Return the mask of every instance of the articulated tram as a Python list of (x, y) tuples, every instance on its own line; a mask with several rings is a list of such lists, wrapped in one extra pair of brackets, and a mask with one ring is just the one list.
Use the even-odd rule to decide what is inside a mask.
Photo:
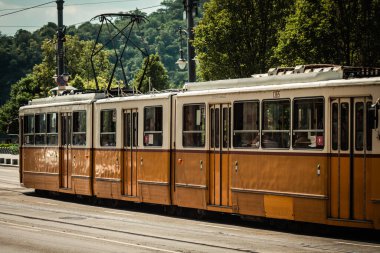
[(193, 83), (186, 84), (181, 91), (143, 94), (112, 97), (99, 93), (78, 93), (32, 100), (29, 104), (20, 108), (20, 181), (26, 187), (42, 190), (136, 202), (152, 203), (251, 216), (300, 221), (341, 226), (380, 229), (380, 131), (379, 127), (380, 70), (326, 65), (306, 65), (293, 68), (273, 68), (266, 74), (253, 76), (249, 78)]

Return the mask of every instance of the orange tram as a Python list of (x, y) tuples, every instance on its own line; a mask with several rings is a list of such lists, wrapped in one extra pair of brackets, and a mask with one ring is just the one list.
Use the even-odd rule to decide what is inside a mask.
[(111, 97), (101, 93), (78, 93), (31, 100), (29, 104), (20, 108), (20, 181), (25, 187), (62, 193), (93, 196), (126, 201), (151, 203), (250, 216), (299, 221), (349, 227), (380, 229), (380, 130), (379, 126), (380, 94), (380, 69), (358, 68), (329, 65), (307, 65), (290, 68), (274, 68), (265, 74), (255, 75), (249, 78), (192, 83), (185, 84), (183, 90)]

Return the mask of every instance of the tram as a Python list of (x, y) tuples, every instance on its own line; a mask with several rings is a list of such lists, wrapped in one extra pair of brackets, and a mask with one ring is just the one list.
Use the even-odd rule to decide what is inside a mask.
[(249, 78), (189, 83), (180, 91), (175, 91), (113, 97), (98, 93), (78, 93), (32, 100), (29, 104), (20, 108), (20, 181), (25, 187), (56, 192), (128, 201), (150, 203), (250, 216), (290, 220), (348, 227), (380, 229), (380, 130), (379, 126), (380, 94), (380, 69), (347, 67), (331, 65), (306, 65), (290, 68), (272, 68), (266, 74), (254, 75)]

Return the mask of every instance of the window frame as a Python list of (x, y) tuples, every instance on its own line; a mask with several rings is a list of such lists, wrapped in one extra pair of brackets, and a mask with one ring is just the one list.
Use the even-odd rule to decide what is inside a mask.
[[(23, 117), (23, 145), (31, 146), (35, 145), (35, 115), (33, 114), (25, 114)], [(31, 127), (31, 132), (25, 132), (25, 127), (28, 121), (25, 119), (29, 118), (30, 117), (33, 119)], [(26, 143), (26, 137), (30, 137), (32, 141), (32, 143)], [(29, 125), (28, 123), (28, 127), (29, 129)]]
[[(43, 146), (47, 145), (47, 141), (46, 137), (47, 131), (47, 114), (45, 113), (38, 113), (34, 114), (34, 122), (35, 126), (34, 127), (34, 145), (39, 146)], [(42, 137), (42, 142), (37, 143), (37, 137)], [(42, 126), (41, 123), (41, 122), (44, 122)], [(39, 120), (37, 121), (37, 115)], [(39, 130), (37, 133), (37, 129)], [(43, 121), (41, 120), (42, 118), (43, 120)], [(38, 124), (38, 128), (37, 126)]]
[[(182, 147), (187, 148), (205, 148), (206, 146), (206, 131), (207, 125), (206, 104), (204, 103), (190, 103), (188, 104), (183, 104), (182, 109)], [(203, 118), (203, 130), (185, 130), (185, 107), (189, 107), (191, 106), (200, 106), (201, 114), (200, 113), (201, 129), (202, 127), (202, 120)], [(202, 145), (185, 145), (185, 134), (199, 134), (204, 137), (200, 140)], [(204, 117), (202, 118), (202, 109), (203, 107)]]
[[(163, 133), (164, 125), (163, 127), (164, 117), (164, 113), (163, 106), (161, 105), (152, 105), (148, 106), (143, 107), (143, 146), (146, 147), (162, 147), (164, 138)], [(151, 108), (155, 108), (155, 113), (154, 130), (148, 129), (150, 130), (146, 130), (146, 119), (147, 121), (146, 114), (147, 116), (146, 110)], [(156, 130), (156, 122), (157, 124), (156, 117), (156, 111), (157, 107), (161, 109), (161, 130)], [(157, 133), (159, 137), (158, 140), (159, 144), (155, 144), (155, 138), (154, 136), (157, 135)], [(153, 143), (151, 145), (150, 142), (150, 135), (153, 135)]]
[[(72, 140), (71, 142), (73, 146), (86, 146), (87, 144), (87, 111), (85, 110), (76, 110), (72, 112), (72, 129), (71, 136)], [(75, 116), (74, 116), (77, 112), (79, 116), (82, 113), (84, 113), (84, 126), (85, 124), (84, 132), (82, 131), (75, 132), (74, 130), (75, 122)], [(85, 135), (84, 136), (84, 143), (77, 144), (74, 142), (75, 138), (74, 138), (76, 135), (81, 136)], [(78, 116), (78, 127), (80, 131), (81, 129), (80, 120), (81, 118), (82, 117)]]
[[(49, 146), (58, 146), (58, 115), (60, 115), (56, 112), (47, 112), (46, 115), (46, 145)], [(55, 122), (56, 126), (55, 127), (55, 132), (50, 131), (49, 126), (49, 115), (54, 115), (54, 113), (56, 117)], [(54, 136), (55, 136), (56, 142), (54, 143), (50, 143), (49, 138), (53, 137)]]
[[(326, 112), (326, 108), (325, 97), (323, 96), (314, 96), (312, 97), (297, 97), (293, 98), (292, 102), (291, 117), (292, 115), (291, 122), (291, 145), (293, 149), (300, 150), (322, 150), (325, 148), (326, 144), (326, 126), (325, 122)], [(295, 105), (296, 101), (301, 100), (318, 100), (316, 99), (321, 99), (323, 108), (322, 109), (322, 121), (321, 121), (323, 126), (322, 129), (318, 129), (318, 121), (317, 124), (317, 128), (315, 129), (295, 129), (295, 112), (296, 114)], [(296, 133), (310, 133), (310, 136), (312, 136), (311, 133), (317, 134), (318, 133), (322, 133), (323, 145), (317, 145), (317, 140), (315, 140), (316, 144), (316, 146), (314, 147), (296, 147), (295, 144), (295, 137)]]
[[(261, 137), (260, 135), (261, 147), (264, 149), (274, 149), (289, 150), (291, 146), (291, 142), (292, 114), (292, 106), (291, 99), (289, 98), (281, 98), (279, 99), (263, 99), (261, 102)], [(289, 106), (287, 107), (289, 108), (288, 121), (289, 126), (287, 130), (269, 130), (265, 129), (264, 124), (265, 126), (264, 118), (265, 120), (265, 115), (264, 111), (265, 107), (264, 104), (268, 102), (284, 102), (284, 101), (288, 102)], [(288, 144), (286, 147), (276, 146), (276, 142), (272, 140), (268, 140), (274, 143), (272, 143), (266, 147), (263, 143), (264, 135), (267, 133), (284, 133), (284, 134), (288, 133)], [(269, 146), (272, 145), (274, 146)]]
[[(111, 108), (113, 109), (104, 109), (100, 110), (100, 123), (99, 121), (100, 126), (99, 137), (100, 137), (99, 142), (101, 143), (99, 143), (101, 147), (116, 147), (117, 141), (116, 135), (117, 131), (117, 112), (116, 108)], [(111, 125), (114, 121), (114, 127), (114, 131), (109, 132), (103, 132), (103, 112), (112, 112), (112, 118)], [(113, 137), (114, 142), (108, 142), (107, 146), (106, 144), (102, 142), (102, 138), (105, 136), (113, 136), (114, 138)], [(115, 116), (115, 121), (112, 120)], [(112, 129), (112, 125), (111, 126)]]
[[(233, 114), (232, 125), (232, 142), (233, 148), (240, 149), (256, 149), (260, 148), (261, 144), (261, 105), (260, 100), (256, 99), (252, 100), (242, 100), (234, 101), (232, 110)], [(242, 104), (245, 103), (252, 103), (257, 104), (257, 113), (258, 118), (256, 120), (258, 129), (256, 130), (236, 130), (235, 121), (236, 116), (235, 109), (235, 105), (238, 104)], [(243, 133), (241, 134), (248, 133), (257, 133), (255, 140), (258, 136), (258, 139), (256, 143), (249, 146), (243, 147), (245, 146), (239, 146), (235, 145), (235, 133)]]

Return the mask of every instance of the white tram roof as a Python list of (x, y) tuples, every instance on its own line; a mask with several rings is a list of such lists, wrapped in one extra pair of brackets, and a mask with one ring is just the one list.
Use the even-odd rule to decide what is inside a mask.
[(129, 96), (117, 97), (111, 97), (96, 101), (96, 104), (111, 103), (123, 102), (128, 101), (139, 101), (143, 100), (162, 99), (166, 99), (170, 97), (172, 95), (177, 93), (174, 92), (166, 92), (162, 93), (158, 93), (142, 94), (137, 94)]
[[(239, 82), (242, 80), (244, 82), (248, 82), (251, 78), (242, 79), (226, 80), (222, 80), (222, 82), (227, 84), (229, 80), (230, 82), (229, 88), (213, 88), (198, 90), (192, 90), (181, 93), (178, 93), (178, 97), (194, 96), (211, 95), (225, 94), (230, 93), (253, 92), (261, 92), (279, 90), (291, 90), (295, 89), (316, 88), (332, 87), (355, 86), (380, 85), (380, 77), (367, 77), (369, 78), (364, 78), (342, 79), (338, 80), (316, 81), (301, 82), (285, 83), (280, 82), (267, 84), (246, 86), (239, 86)], [(238, 82), (237, 86), (233, 85)]]
[(21, 107), (20, 110), (23, 109), (29, 109), (41, 107), (47, 107), (60, 105), (81, 104), (87, 104), (97, 100), (105, 98), (105, 94), (103, 93), (87, 93), (83, 94), (79, 93), (77, 94), (70, 94), (59, 96), (52, 96), (44, 98), (40, 98), (31, 100), (28, 105)]
[[(345, 66), (322, 64), (316, 64), (312, 65), (301, 65), (294, 67), (271, 68), (266, 74), (255, 74), (248, 78), (232, 79), (220, 80), (203, 82), (189, 83), (185, 84), (183, 88), (186, 91), (202, 91), (209, 90), (224, 89), (265, 86), (266, 87), (274, 87), (279, 84), (282, 87), (287, 84), (299, 84), (300, 87), (304, 87), (303, 83), (309, 84), (319, 82), (334, 80), (344, 80), (344, 84), (347, 80), (347, 78), (358, 76), (380, 76), (380, 68), (374, 68), (346, 67)], [(355, 80), (360, 80), (364, 78), (355, 78)], [(292, 88), (296, 88), (293, 85)]]

